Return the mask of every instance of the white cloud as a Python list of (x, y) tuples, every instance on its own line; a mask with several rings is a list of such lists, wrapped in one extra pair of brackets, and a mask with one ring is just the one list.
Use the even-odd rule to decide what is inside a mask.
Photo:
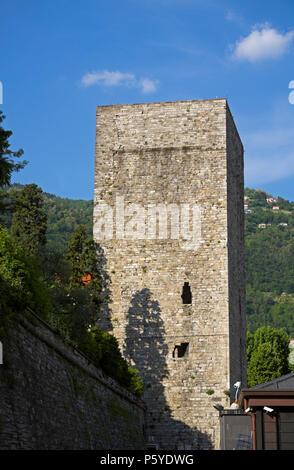
[(143, 78), (138, 80), (134, 74), (128, 73), (123, 73), (119, 71), (111, 71), (105, 70), (102, 72), (94, 72), (88, 73), (83, 76), (81, 80), (81, 84), (86, 87), (97, 85), (110, 87), (115, 86), (123, 86), (135, 88), (139, 88), (143, 93), (152, 93), (156, 91), (159, 80), (152, 80), (148, 78)]
[(147, 78), (145, 78), (140, 80), (139, 84), (143, 93), (148, 93), (155, 92), (157, 88), (158, 80), (151, 80)]
[(276, 58), (284, 54), (287, 50), (294, 37), (294, 30), (287, 32), (289, 33), (282, 34), (267, 25), (264, 25), (259, 27), (255, 27), (249, 35), (236, 43), (233, 57), (243, 60), (247, 60), (251, 62), (255, 62), (259, 60)]
[(115, 71), (111, 72), (107, 70), (102, 71), (104, 72), (94, 72), (85, 74), (82, 78), (81, 81), (84, 86), (99, 85), (101, 84), (105, 86), (131, 85), (135, 79), (135, 75), (127, 73), (123, 73), (119, 71)]

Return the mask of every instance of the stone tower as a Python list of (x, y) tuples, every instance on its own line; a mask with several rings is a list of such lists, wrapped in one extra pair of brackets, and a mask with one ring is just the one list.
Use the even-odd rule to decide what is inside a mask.
[(226, 99), (205, 100), (105, 106), (97, 107), (94, 221), (94, 237), (103, 249), (103, 269), (106, 279), (102, 325), (117, 337), (122, 352), (130, 364), (138, 369), (144, 381), (144, 399), (147, 405), (146, 430), (148, 441), (159, 449), (217, 449), (219, 445), (219, 428), (218, 411), (212, 406), (218, 402), (227, 408), (234, 399), (234, 382), (239, 381), (246, 387), (244, 239), (243, 224), (243, 147), (230, 112)]

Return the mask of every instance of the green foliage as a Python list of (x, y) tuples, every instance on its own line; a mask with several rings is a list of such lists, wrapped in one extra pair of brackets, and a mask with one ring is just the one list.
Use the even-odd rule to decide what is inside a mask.
[(87, 235), (85, 227), (81, 225), (76, 228), (76, 229), (72, 236), (71, 236), (66, 254), (67, 259), (70, 261), (72, 268), (72, 276), (71, 283), (74, 285), (82, 285), (83, 281), (82, 280), (85, 274), (89, 274), (91, 268), (90, 267), (88, 261), (88, 250)]
[(89, 276), (89, 287), (91, 288), (93, 295), (93, 300), (95, 300), (97, 305), (99, 305), (99, 293), (101, 289), (101, 277), (99, 271), (98, 248), (93, 239), (88, 237), (86, 229), (83, 225), (79, 225), (71, 237), (68, 246), (66, 253), (66, 257), (70, 262), (72, 271), (70, 284), (73, 286), (81, 286), (85, 285), (84, 277)]
[[(43, 257), (44, 261), (42, 267), (49, 289), (52, 306), (52, 310), (49, 316), (49, 322), (65, 339), (79, 349), (91, 359), (95, 365), (101, 368), (105, 373), (113, 378), (136, 395), (140, 396), (143, 392), (143, 383), (137, 371), (129, 367), (127, 363), (121, 354), (116, 338), (96, 327), (90, 327), (96, 322), (100, 303), (101, 279), (99, 271), (99, 259), (98, 248), (88, 236), (85, 226), (78, 226), (70, 239), (65, 256), (53, 250), (45, 250)], [(86, 282), (82, 280), (86, 275), (90, 275), (90, 280)]]
[(35, 258), (26, 256), (25, 252), (21, 247), (16, 245), (11, 238), (6, 230), (0, 226), (0, 304), (1, 308), (0, 313), (5, 314), (21, 312), (28, 306), (34, 309), (39, 315), (45, 317), (49, 310), (50, 303), (45, 284), (42, 280), (38, 264)]
[(279, 295), (283, 292), (290, 293), (294, 293), (294, 265), (290, 261), (294, 262), (294, 232), (290, 230), (285, 230), (281, 227), (269, 227), (246, 237), (246, 263), (247, 283), (256, 290), (267, 292), (271, 292)]
[(129, 367), (126, 361), (122, 356), (120, 352), (117, 340), (113, 335), (103, 331), (97, 327), (93, 327), (83, 334), (81, 334), (77, 339), (77, 347), (87, 355), (93, 362), (96, 366), (101, 367), (106, 374), (114, 379), (123, 386), (129, 389), (134, 395), (141, 396), (143, 392), (143, 382), (137, 370)]
[(37, 253), (40, 246), (44, 246), (46, 243), (46, 239), (47, 219), (42, 196), (42, 189), (34, 184), (28, 184), (18, 193), (15, 202), (15, 209), (13, 217), (11, 231), (14, 238), (19, 242), (20, 242), (26, 252), (31, 255)]
[(144, 391), (144, 387), (143, 382), (138, 370), (133, 368), (129, 366), (128, 368), (128, 372), (130, 379), (129, 388), (131, 392), (140, 397), (143, 393)]
[(69, 261), (65, 258), (65, 253), (56, 249), (46, 246), (40, 251), (41, 257), (42, 262), (41, 263), (42, 274), (45, 281), (48, 286), (52, 286), (54, 283), (54, 286), (57, 281), (64, 285), (67, 283), (70, 278), (71, 274), (71, 266)]
[(89, 302), (84, 301), (84, 305), (91, 305), (91, 309), (89, 311), (88, 323), (91, 324), (97, 320), (97, 314), (94, 313), (97, 312), (101, 302), (100, 294), (101, 292), (102, 281), (99, 266), (98, 248), (93, 239), (88, 237), (86, 229), (83, 225), (79, 225), (76, 229), (70, 239), (66, 253), (66, 259), (70, 262), (71, 270), (71, 275), (69, 281), (69, 289), (78, 291), (78, 288), (82, 289), (84, 298), (86, 296)]
[(117, 339), (112, 335), (98, 328), (94, 328), (92, 333), (94, 336), (95, 342), (100, 345), (101, 353), (100, 364), (106, 374), (111, 376), (116, 379), (120, 383), (126, 386), (129, 386), (128, 366), (126, 361), (122, 356), (119, 349)]
[[(11, 184), (10, 183), (11, 176), (13, 171), (18, 171), (24, 167), (28, 162), (24, 161), (17, 163), (14, 160), (14, 158), (19, 158), (23, 154), (23, 150), (21, 149), (17, 151), (12, 151), (10, 148), (9, 138), (11, 137), (12, 131), (6, 130), (0, 125), (0, 187)], [(0, 124), (2, 123), (5, 117), (0, 109)]]
[[(269, 203), (265, 202), (271, 195), (259, 190), (255, 190), (246, 188), (245, 192), (249, 209), (254, 212), (246, 213), (245, 223), (246, 284), (247, 294), (247, 327), (252, 333), (261, 326), (268, 325), (277, 328), (284, 328), (289, 335), (294, 336), (294, 204), (279, 197), (276, 202)], [(280, 211), (273, 211), (274, 204), (280, 207)], [(257, 227), (262, 223), (266, 224), (266, 228)], [(279, 224), (287, 224), (286, 227)]]
[(70, 261), (66, 258), (65, 254), (49, 249), (42, 251), (42, 262), (41, 266), (43, 274), (43, 277), (46, 282), (50, 296), (52, 306), (50, 318), (50, 324), (56, 329), (65, 337), (75, 344), (78, 337), (86, 331), (89, 325), (94, 323), (97, 319), (97, 307), (93, 299), (94, 296), (89, 284), (74, 283), (72, 280), (72, 267)]
[(247, 334), (247, 363), (248, 385), (251, 387), (274, 379), (290, 372), (288, 360), (289, 352), (289, 336), (281, 329), (278, 330), (271, 327), (261, 327), (253, 334), (249, 332)]
[(44, 193), (44, 200), (47, 216), (48, 229), (47, 230), (47, 244), (49, 248), (57, 249), (61, 251), (65, 251), (68, 245), (68, 243), (77, 226), (82, 225), (85, 227), (88, 237), (92, 237), (92, 229), (93, 225), (92, 221), (93, 215), (93, 201), (74, 200), (61, 198)]
[[(47, 218), (47, 229), (46, 236), (48, 249), (64, 253), (67, 248), (70, 238), (78, 225), (84, 225), (86, 229), (88, 237), (92, 236), (93, 201), (74, 200), (65, 198), (57, 197), (49, 193), (43, 192), (43, 200)], [(13, 208), (18, 194), (24, 187), (19, 184), (14, 184), (10, 187), (0, 190), (0, 196), (5, 197), (5, 201), (6, 207)], [(11, 230), (12, 218), (12, 212), (7, 210), (5, 214), (1, 214), (1, 223), (9, 230)]]
[(83, 336), (90, 324), (94, 322), (97, 317), (97, 312), (88, 288), (63, 286), (57, 283), (49, 289), (52, 306), (52, 314), (49, 321), (54, 323), (54, 327), (64, 336), (68, 337), (73, 344), (77, 345), (79, 341), (79, 338)]

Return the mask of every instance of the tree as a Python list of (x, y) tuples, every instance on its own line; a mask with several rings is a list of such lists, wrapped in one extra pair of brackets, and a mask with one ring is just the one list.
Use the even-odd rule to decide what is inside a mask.
[(93, 300), (97, 307), (98, 307), (100, 303), (101, 277), (99, 270), (99, 260), (97, 252), (98, 248), (93, 239), (88, 237), (86, 229), (83, 225), (79, 225), (71, 237), (68, 246), (66, 257), (70, 261), (72, 270), (71, 285), (72, 287), (83, 286), (88, 287), (91, 291), (91, 295), (93, 296)]
[(58, 330), (77, 346), (84, 342), (84, 341), (87, 336), (87, 331), (95, 321), (97, 317), (97, 311), (90, 294), (89, 290), (81, 287), (70, 287), (67, 285), (63, 285), (57, 281), (56, 284), (51, 286), (49, 291), (52, 305), (52, 315), (50, 315), (50, 323)]
[(2, 317), (24, 311), (27, 306), (35, 310), (39, 315), (45, 317), (49, 310), (50, 303), (45, 283), (42, 281), (40, 272), (36, 262), (33, 258), (28, 258), (21, 246), (15, 244), (6, 230), (0, 226), (0, 317)]
[[(18, 171), (23, 168), (28, 162), (24, 160), (24, 161), (15, 164), (14, 158), (19, 158), (23, 153), (22, 149), (15, 151), (10, 150), (9, 138), (11, 137), (13, 131), (7, 131), (0, 125), (0, 187), (11, 184), (10, 183), (12, 171)], [(5, 118), (2, 111), (0, 111), (0, 124), (2, 123)]]
[(45, 255), (43, 261), (43, 271), (49, 287), (53, 308), (53, 315), (51, 319), (55, 324), (56, 328), (63, 331), (76, 345), (81, 344), (87, 337), (88, 328), (97, 321), (99, 307), (100, 303), (101, 277), (98, 268), (98, 258), (96, 250), (96, 246), (92, 238), (89, 238), (85, 226), (79, 225), (71, 236), (65, 256), (61, 256), (58, 263), (56, 259), (57, 253), (45, 251)]
[(141, 396), (143, 392), (143, 381), (139, 374), (138, 370), (128, 366), (126, 359), (121, 354), (117, 339), (112, 335), (107, 332), (102, 331), (100, 328), (94, 327), (80, 341), (79, 346), (96, 365), (102, 368), (105, 373), (113, 378), (137, 396)]
[[(0, 188), (10, 184), (12, 172), (18, 171), (24, 167), (28, 162), (26, 160), (16, 163), (13, 158), (19, 158), (23, 154), (23, 150), (13, 151), (10, 148), (9, 138), (10, 138), (13, 132), (4, 129), (1, 124), (6, 117), (0, 109)], [(2, 211), (7, 210), (7, 205), (3, 201), (5, 197), (5, 193), (2, 193), (0, 197), (0, 210)]]
[(248, 333), (247, 336), (247, 363), (248, 385), (253, 386), (269, 381), (286, 374), (290, 372), (288, 360), (289, 352), (289, 338), (285, 331), (281, 329), (278, 330), (270, 326), (259, 328), (254, 334)]
[(64, 337), (87, 355), (95, 365), (102, 368), (105, 373), (109, 375), (139, 397), (143, 392), (143, 383), (137, 370), (129, 367), (126, 360), (122, 357), (117, 340), (114, 336), (93, 325), (97, 320), (97, 314), (100, 303), (100, 295), (102, 280), (99, 268), (100, 261), (98, 247), (92, 239), (88, 237), (87, 230), (83, 225), (79, 225), (71, 237), (68, 246), (66, 257), (70, 264), (71, 271), (68, 279), (63, 275), (66, 271), (64, 261), (60, 264), (61, 270), (51, 277), (50, 293), (53, 310), (49, 320), (51, 325), (59, 331)]
[(12, 227), (11, 229), (13, 237), (21, 243), (27, 253), (30, 255), (36, 254), (39, 248), (46, 244), (46, 240), (47, 218), (42, 195), (42, 189), (34, 184), (29, 184), (24, 186), (23, 190), (18, 193), (15, 203), (15, 210), (12, 222)]
[[(13, 158), (20, 158), (23, 154), (23, 148), (16, 151), (10, 150), (9, 137), (13, 136), (12, 135), (12, 131), (7, 131), (0, 125), (0, 186), (9, 185), (11, 177), (12, 172), (21, 170), (28, 163), (25, 159), (22, 162), (16, 163)], [(3, 122), (6, 116), (0, 110), (0, 124)]]

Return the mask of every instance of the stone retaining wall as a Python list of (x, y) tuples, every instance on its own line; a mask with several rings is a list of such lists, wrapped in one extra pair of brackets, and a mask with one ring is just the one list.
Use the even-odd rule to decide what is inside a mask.
[(68, 345), (46, 325), (38, 319), (34, 319), (33, 323), (24, 318), (10, 329), (2, 340), (3, 346), (3, 365), (0, 365), (0, 449), (64, 449), (143, 449), (145, 444), (143, 434), (145, 409), (143, 402), (135, 397), (98, 369), (81, 353)]

